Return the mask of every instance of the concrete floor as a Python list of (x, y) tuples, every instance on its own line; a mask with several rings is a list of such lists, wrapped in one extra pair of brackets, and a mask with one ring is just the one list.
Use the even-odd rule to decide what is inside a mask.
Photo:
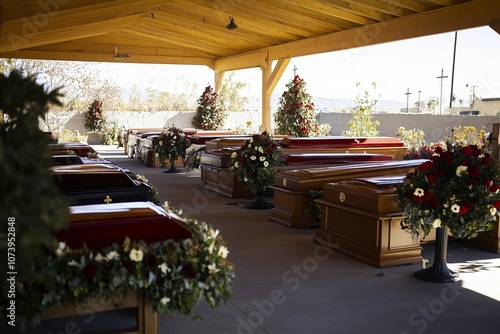
[[(408, 265), (381, 269), (363, 263), (341, 254), (324, 249), (313, 242), (314, 229), (296, 230), (268, 221), (270, 210), (250, 210), (242, 207), (249, 199), (232, 199), (204, 190), (199, 171), (167, 174), (160, 170), (146, 167), (137, 160), (126, 157), (121, 149), (117, 150), (112, 147), (98, 146), (100, 154), (118, 165), (145, 176), (158, 188), (161, 201), (169, 201), (173, 206), (183, 209), (183, 215), (204, 221), (219, 229), (230, 251), (228, 258), (235, 264), (236, 278), (233, 288), (234, 297), (225, 305), (212, 309), (202, 304), (195, 310), (203, 319), (195, 321), (188, 317), (176, 315), (161, 316), (160, 333), (284, 334), (303, 333), (474, 333), (500, 333), (500, 255), (468, 247), (455, 241), (449, 243), (448, 266), (459, 274), (459, 281), (453, 284), (440, 284), (420, 281), (411, 276), (421, 265)], [(424, 245), (423, 258), (433, 259), (433, 244)], [(63, 329), (51, 328), (42, 333), (66, 333)], [(90, 333), (84, 329), (81, 333)]]

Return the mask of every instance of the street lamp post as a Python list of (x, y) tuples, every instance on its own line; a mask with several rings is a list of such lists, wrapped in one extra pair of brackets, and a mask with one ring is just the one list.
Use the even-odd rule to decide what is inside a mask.
[(422, 112), (421, 111), (420, 108), (420, 97), (421, 91), (418, 91), (418, 113)]

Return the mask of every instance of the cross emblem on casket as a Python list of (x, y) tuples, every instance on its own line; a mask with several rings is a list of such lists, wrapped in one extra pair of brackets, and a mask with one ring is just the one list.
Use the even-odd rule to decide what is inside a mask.
[(105, 203), (110, 204), (111, 201), (112, 203), (112, 200), (108, 194), (104, 200)]

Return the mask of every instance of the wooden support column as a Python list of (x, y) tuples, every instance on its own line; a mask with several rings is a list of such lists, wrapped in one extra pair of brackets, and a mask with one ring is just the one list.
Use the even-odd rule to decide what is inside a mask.
[(271, 96), (273, 91), (286, 68), (290, 61), (290, 58), (280, 58), (277, 62), (273, 70), (272, 67), (272, 62), (268, 60), (267, 62), (267, 66), (261, 67), (262, 73), (262, 123), (260, 127), (261, 132), (265, 130), (271, 132)]
[(219, 94), (222, 87), (222, 82), (225, 76), (226, 71), (221, 71), (219, 72), (215, 72), (215, 80), (214, 78), (215, 84), (215, 91)]

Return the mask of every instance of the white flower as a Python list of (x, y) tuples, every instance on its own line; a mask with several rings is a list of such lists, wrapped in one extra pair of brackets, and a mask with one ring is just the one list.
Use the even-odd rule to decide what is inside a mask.
[(155, 157), (159, 157), (159, 153), (155, 153)]
[(231, 155), (231, 159), (232, 157), (233, 159), (237, 157), (239, 155), (235, 152), (234, 151)]
[(62, 250), (64, 250), (66, 248), (66, 244), (63, 242), (59, 242), (58, 248)]
[(177, 138), (177, 136), (173, 136), (173, 140), (176, 140)]
[(221, 256), (222, 258), (226, 258), (229, 252), (227, 248), (228, 247), (222, 246), (221, 246), (218, 251), (218, 256)]
[(220, 269), (217, 268), (215, 263), (211, 263), (213, 264), (208, 265), (209, 272), (212, 273), (217, 273)]
[(98, 263), (102, 262), (105, 258), (99, 253), (98, 253), (95, 258), (95, 259)]
[(456, 170), (456, 175), (460, 177), (461, 175), (466, 173), (468, 168), (467, 166), (458, 166)]
[(249, 142), (248, 147), (249, 148), (253, 147), (252, 146)]
[(259, 147), (258, 151), (261, 153), (264, 153), (264, 151), (262, 147)]
[(248, 182), (248, 178), (246, 177), (244, 177), (244, 182)]
[(58, 248), (55, 252), (58, 257), (61, 257), (64, 253), (62, 249)]
[(113, 260), (117, 258), (119, 258), (119, 254), (115, 251), (112, 251), (107, 254), (106, 258), (108, 261)]
[(256, 160), (257, 159), (256, 156), (253, 155), (249, 158), (252, 160)]
[(137, 262), (141, 262), (143, 258), (143, 254), (144, 255), (142, 250), (132, 249), (129, 255), (130, 259), (133, 261)]
[(459, 213), (460, 211), (460, 206), (457, 204), (453, 204), (451, 207), (451, 211), (454, 213)]
[(166, 273), (171, 271), (170, 267), (169, 269), (166, 263), (162, 263), (162, 264), (158, 266), (163, 274), (168, 274)]
[(163, 141), (159, 141), (158, 143), (161, 147), (163, 145)]
[(265, 166), (263, 167), (268, 167), (269, 166), (269, 162), (267, 161), (265, 161), (263, 165)]
[[(253, 143), (253, 138), (250, 138), (249, 141), (251, 143)], [(249, 144), (249, 146), (250, 146), (250, 145)]]
[(424, 196), (424, 190), (421, 188), (416, 188), (414, 192), (414, 195), (418, 197), (420, 197)]
[(239, 168), (239, 163), (237, 160), (234, 164), (235, 169), (236, 168)]
[(73, 259), (72, 261), (68, 262), (68, 265), (71, 266), (79, 267), (80, 265)]
[(266, 160), (267, 159), (263, 156), (260, 156), (259, 159), (261, 162)]
[(164, 298), (161, 298), (160, 302), (162, 303), (160, 304), (166, 305), (170, 300), (171, 299), (167, 297), (163, 297)]
[(497, 209), (494, 207), (493, 206), (490, 210), (490, 212), (491, 216), (495, 216), (497, 213)]
[(435, 228), (440, 228), (441, 226), (441, 219), (438, 218), (434, 220), (433, 225), (432, 227)]
[(207, 233), (210, 236), (214, 238), (215, 238), (219, 235), (220, 231), (218, 229), (214, 230), (211, 228), (210, 228)]

